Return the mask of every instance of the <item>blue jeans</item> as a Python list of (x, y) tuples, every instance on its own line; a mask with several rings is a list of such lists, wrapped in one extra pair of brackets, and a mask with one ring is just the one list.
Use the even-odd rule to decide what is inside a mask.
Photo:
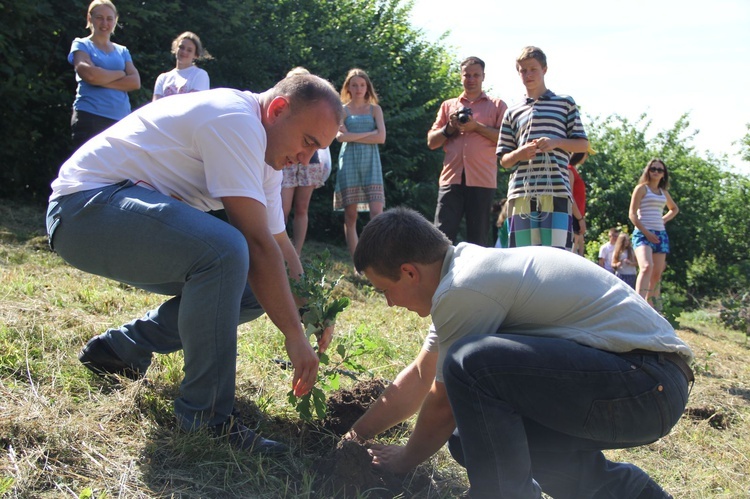
[(143, 317), (117, 328), (110, 329), (101, 336), (122, 360), (143, 371), (151, 364), (152, 353), (168, 353), (183, 349), (185, 363), (179, 398), (173, 403), (178, 422), (185, 429), (222, 423), (230, 416), (234, 403), (238, 324), (259, 317), (263, 312), (248, 285), (249, 253), (245, 238), (237, 229), (227, 223), (165, 195), (127, 182), (72, 194), (50, 202), (47, 213), (47, 228), (51, 246), (66, 262), (83, 271), (113, 279), (148, 291), (173, 296)]
[(653, 442), (667, 434), (682, 415), (688, 398), (688, 381), (679, 367), (655, 354), (615, 354), (583, 346), (569, 340), (504, 334), (491, 334), (466, 337), (456, 342), (449, 351), (443, 370), (445, 384), (460, 436), (461, 449), (470, 481), (472, 498), (540, 498), (542, 490), (556, 499), (610, 498), (635, 499), (646, 489), (655, 491), (651, 497), (666, 497), (647, 474), (632, 464), (608, 462), (600, 450), (632, 447)]

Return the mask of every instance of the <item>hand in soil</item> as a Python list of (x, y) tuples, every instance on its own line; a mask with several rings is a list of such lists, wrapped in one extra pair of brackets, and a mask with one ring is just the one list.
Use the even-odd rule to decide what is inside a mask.
[(404, 474), (413, 469), (416, 465), (409, 462), (406, 455), (406, 447), (397, 445), (385, 445), (373, 443), (369, 445), (368, 452), (372, 459), (372, 465), (377, 469), (386, 471), (397, 474)]

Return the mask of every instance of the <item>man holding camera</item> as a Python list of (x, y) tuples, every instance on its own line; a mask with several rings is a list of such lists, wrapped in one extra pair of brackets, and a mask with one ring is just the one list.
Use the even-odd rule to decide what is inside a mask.
[(445, 156), (439, 182), (439, 189), (434, 224), (455, 244), (461, 220), (466, 216), (466, 242), (487, 246), (491, 206), (497, 187), (497, 160), (495, 150), (502, 121), (507, 106), (504, 101), (487, 96), (482, 87), (485, 76), (485, 62), (476, 57), (469, 57), (460, 64), (461, 80), (464, 91), (459, 97), (443, 101), (438, 111), (436, 120), (427, 135), (427, 142), (430, 149), (444, 148)]

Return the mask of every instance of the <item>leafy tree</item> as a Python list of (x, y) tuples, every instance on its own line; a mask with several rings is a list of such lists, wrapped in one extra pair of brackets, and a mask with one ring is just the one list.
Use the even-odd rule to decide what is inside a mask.
[[(142, 89), (129, 93), (133, 109), (149, 103), (155, 78), (175, 64), (169, 50), (172, 39), (184, 30), (197, 32), (215, 59), (201, 63), (211, 76), (212, 87), (223, 86), (260, 91), (269, 88), (295, 66), (303, 66), (340, 86), (348, 69), (362, 67), (371, 75), (382, 101), (389, 137), (382, 149), (388, 204), (408, 203), (426, 213), (433, 211), (441, 156), (425, 148), (425, 136), (441, 99), (457, 92), (456, 62), (442, 45), (429, 43), (409, 23), (410, 4), (396, 0), (278, 0), (270, 3), (253, 0), (209, 0), (199, 6), (183, 0), (146, 0), (139, 2), (117, 1), (121, 22), (112, 40), (128, 46), (141, 76)], [(9, 165), (0, 172), (0, 196), (44, 200), (60, 164), (71, 152), (69, 125), (71, 104), (75, 93), (74, 73), (66, 58), (73, 37), (86, 36), (85, 19), (88, 0), (67, 2), (6, 0), (0, 6), (0, 47), (4, 56), (0, 86), (0, 132), (5, 140), (4, 164)], [(311, 228), (318, 239), (340, 234), (340, 216), (331, 212), (332, 182), (316, 194), (311, 209)], [(333, 144), (334, 158), (339, 145)]]
[[(460, 94), (457, 60), (441, 43), (429, 43), (409, 24), (410, 2), (399, 0), (208, 0), (199, 5), (185, 0), (117, 0), (121, 21), (113, 40), (129, 47), (141, 76), (142, 88), (129, 94), (134, 109), (150, 102), (155, 77), (175, 64), (169, 49), (174, 36), (185, 30), (197, 32), (215, 58), (200, 64), (209, 72), (213, 87), (224, 86), (259, 91), (269, 88), (295, 66), (304, 66), (340, 87), (348, 70), (356, 66), (368, 71), (381, 98), (388, 133), (386, 142), (381, 148), (388, 206), (406, 204), (431, 217), (434, 210), (442, 153), (426, 149), (426, 135), (441, 100)], [(697, 296), (713, 293), (720, 282), (728, 289), (748, 287), (748, 260), (745, 247), (750, 235), (746, 212), (750, 201), (750, 178), (731, 173), (725, 157), (699, 157), (695, 152), (687, 114), (670, 129), (650, 134), (651, 123), (645, 114), (632, 122), (617, 115), (595, 119), (587, 131), (597, 151), (580, 170), (588, 186), (588, 254), (596, 253), (596, 238), (611, 226), (630, 226), (627, 213), (632, 191), (643, 167), (652, 156), (662, 157), (671, 170), (672, 193), (682, 212), (668, 227), (673, 250), (665, 280)], [(73, 37), (86, 36), (85, 15), (89, 0), (0, 0), (0, 134), (3, 138), (3, 167), (0, 171), (0, 196), (44, 201), (59, 166), (71, 152), (69, 120), (75, 89), (74, 73), (66, 59)], [(310, 235), (317, 240), (342, 241), (342, 215), (331, 212), (333, 180), (314, 194), (310, 209)], [(750, 161), (750, 132), (740, 142), (743, 158)], [(499, 172), (499, 192), (503, 192), (509, 172)], [(332, 152), (335, 159), (340, 145), (333, 143)]]
[(630, 197), (643, 168), (652, 157), (662, 157), (670, 171), (670, 193), (680, 208), (680, 213), (668, 226), (671, 250), (665, 279), (697, 298), (718, 292), (719, 283), (726, 289), (738, 288), (748, 283), (742, 272), (749, 262), (742, 243), (750, 234), (746, 216), (750, 179), (729, 172), (725, 159), (711, 156), (704, 158), (697, 156), (691, 144), (695, 132), (689, 132), (689, 116), (683, 115), (671, 129), (657, 132), (652, 139), (646, 139), (651, 123), (643, 114), (634, 124), (617, 116), (594, 121), (587, 131), (598, 154), (589, 158), (581, 170), (588, 187), (587, 215), (589, 247), (586, 254), (593, 258), (601, 242), (596, 240), (612, 226), (625, 226), (632, 233), (633, 228), (628, 219)]
[(742, 160), (750, 162), (750, 124), (745, 125), (748, 129), (748, 133), (744, 136), (740, 142), (740, 149)]

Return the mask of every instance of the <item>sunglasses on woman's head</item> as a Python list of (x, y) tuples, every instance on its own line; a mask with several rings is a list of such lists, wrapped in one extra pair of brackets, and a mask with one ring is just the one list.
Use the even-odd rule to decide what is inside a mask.
[(665, 169), (656, 167), (649, 167), (649, 171), (652, 172), (658, 172), (662, 173), (665, 172)]

